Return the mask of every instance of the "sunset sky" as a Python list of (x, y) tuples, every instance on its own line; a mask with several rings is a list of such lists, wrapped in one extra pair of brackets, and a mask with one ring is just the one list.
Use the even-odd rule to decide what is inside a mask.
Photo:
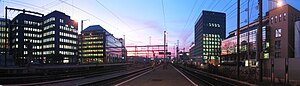
[[(202, 10), (209, 10), (221, 12), (225, 12), (227, 16), (227, 27), (226, 34), (236, 28), (236, 0), (1, 0), (0, 7), (0, 16), (4, 19), (4, 10), (5, 6), (16, 8), (29, 10), (47, 14), (55, 10), (61, 11), (71, 16), (71, 18), (77, 21), (88, 19), (89, 21), (84, 21), (84, 29), (90, 25), (100, 25), (116, 37), (123, 37), (124, 34), (126, 38), (126, 45), (146, 45), (150, 44), (150, 35), (151, 37), (151, 44), (163, 45), (163, 31), (167, 31), (168, 35), (167, 36), (169, 48), (171, 52), (177, 40), (179, 40), (181, 48), (185, 47), (187, 49), (184, 51), (188, 51), (188, 48), (194, 40), (194, 25)], [(250, 20), (252, 21), (256, 19), (258, 14), (258, 10), (256, 9), (257, 1), (259, 0), (250, 0), (250, 12), (251, 16)], [(247, 11), (244, 10), (247, 8), (247, 0), (241, 0), (241, 5), (242, 18), (241, 20), (243, 26), (245, 23)], [(288, 3), (298, 9), (300, 9), (300, 0), (283, 0), (284, 4)], [(8, 17), (12, 18), (20, 12), (10, 11), (8, 13)], [(264, 12), (268, 11), (267, 10), (267, 0), (263, 0), (264, 2)]]

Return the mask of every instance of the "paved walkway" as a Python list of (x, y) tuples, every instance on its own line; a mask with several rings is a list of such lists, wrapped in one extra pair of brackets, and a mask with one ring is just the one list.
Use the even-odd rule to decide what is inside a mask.
[(167, 68), (168, 69), (163, 69), (163, 67), (161, 66), (153, 71), (149, 72), (149, 73), (142, 76), (126, 83), (121, 85), (122, 86), (195, 86), (187, 79), (176, 70), (176, 69), (169, 65)]

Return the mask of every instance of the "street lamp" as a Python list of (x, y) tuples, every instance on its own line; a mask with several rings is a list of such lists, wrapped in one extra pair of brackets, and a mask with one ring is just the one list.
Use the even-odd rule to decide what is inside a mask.
[[(83, 52), (82, 51), (83, 51), (82, 46), (83, 45), (82, 43), (83, 43), (83, 34), (81, 33), (83, 31), (83, 23), (84, 21), (89, 21), (89, 19), (81, 20), (81, 29), (80, 32), (78, 31), (78, 36), (82, 36), (80, 37), (80, 45), (78, 41), (78, 48), (77, 49), (79, 49), (80, 46), (80, 50), (81, 52), (80, 52), (80, 61), (81, 63), (83, 62), (83, 59), (82, 60)], [(80, 33), (80, 34), (79, 34)]]

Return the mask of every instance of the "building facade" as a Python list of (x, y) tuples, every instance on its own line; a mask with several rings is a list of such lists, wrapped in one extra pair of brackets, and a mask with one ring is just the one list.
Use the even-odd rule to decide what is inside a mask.
[(271, 48), (271, 56), (274, 56), (274, 58), (294, 58), (295, 38), (295, 22), (300, 20), (300, 11), (293, 7), (287, 4), (287, 5), (282, 6), (268, 11), (267, 13), (270, 23), (269, 21), (270, 31), (270, 43), (271, 45), (275, 45), (275, 47)]
[(42, 62), (43, 58), (42, 53), (42, 30), (43, 26), (42, 25), (42, 20), (43, 22), (42, 16), (33, 15), (22, 13), (18, 15), (11, 21), (10, 28), (11, 32), (10, 33), (10, 45), (11, 49), (10, 53), (15, 56), (17, 65), (23, 65), (29, 63), (38, 62)]
[(78, 41), (77, 34), (77, 23), (69, 18), (71, 17), (63, 13), (58, 11), (54, 11), (45, 16), (43, 15), (35, 15), (24, 13), (18, 14), (11, 22), (9, 26), (10, 30), (11, 30), (9, 34), (10, 52), (11, 55), (14, 55), (17, 65), (22, 65), (30, 63), (37, 64), (53, 64), (72, 63), (76, 63), (78, 58), (78, 51), (77, 46), (78, 48), (77, 41)]
[(44, 28), (43, 29), (43, 49), (44, 49), (43, 53), (46, 60), (46, 63), (51, 63), (49, 64), (55, 63), (53, 64), (68, 63), (77, 63), (78, 61), (79, 56), (78, 55), (78, 23), (70, 18), (70, 16), (69, 16), (64, 13), (58, 11), (54, 11), (48, 14), (44, 17), (42, 18), (44, 19), (43, 24)]
[(80, 45), (80, 57), (81, 63), (85, 64), (92, 63), (113, 63), (120, 62), (123, 60), (125, 60), (126, 54), (125, 50), (124, 41), (125, 40), (116, 38), (111, 34), (99, 25), (94, 25), (88, 27), (81, 32)]
[[(8, 51), (9, 46), (8, 48), (8, 32), (7, 34), (8, 30), (9, 29), (4, 29), (6, 28), (5, 19), (1, 18), (0, 19), (0, 53), (1, 55), (5, 54), (5, 45)], [(10, 21), (11, 20), (7, 20), (8, 24)]]
[(203, 60), (202, 63), (211, 63), (213, 64), (218, 63), (219, 58), (220, 60), (221, 50), (221, 40), (225, 38), (226, 26), (226, 14), (224, 13), (208, 11), (202, 11), (202, 13), (200, 17), (197, 21), (195, 25), (195, 46), (191, 48), (192, 52), (191, 50), (192, 57), (200, 58)]
[[(263, 19), (263, 52), (259, 52), (262, 54), (264, 59), (267, 60), (270, 58), (295, 58), (294, 54), (295, 50), (295, 22), (300, 20), (300, 13), (297, 9), (287, 4), (286, 5), (272, 9), (267, 12), (265, 17)], [(258, 25), (258, 21), (255, 21), (249, 24), (250, 28), (248, 29), (247, 25), (241, 27), (240, 37), (241, 53), (241, 61), (245, 63), (245, 66), (257, 66), (257, 62), (256, 51), (256, 36)], [(232, 31), (226, 39), (222, 41), (222, 63), (235, 63), (236, 47), (237, 43), (236, 42), (236, 37), (235, 32), (237, 31)], [(248, 33), (249, 35), (249, 42), (247, 41), (248, 39)], [(249, 51), (248, 48), (248, 43), (249, 45)]]
[[(260, 22), (256, 21), (249, 24), (249, 28), (248, 29), (248, 25), (246, 25), (240, 28), (240, 51), (240, 58), (243, 62), (246, 61), (249, 63), (249, 65), (255, 66), (257, 61), (256, 60), (256, 41), (257, 29), (259, 25), (259, 23)], [(232, 65), (236, 64), (237, 50), (237, 34), (236, 30), (230, 32), (228, 37), (222, 41), (222, 45), (221, 47), (222, 51), (221, 56), (222, 56), (221, 60), (221, 64)], [(264, 58), (269, 58), (269, 43), (270, 39), (268, 38), (270, 33), (269, 31), (268, 22), (269, 22), (267, 18), (264, 18), (263, 21), (263, 28), (262, 32), (263, 48), (264, 52), (260, 52), (263, 54)], [(253, 64), (250, 64), (251, 62)]]

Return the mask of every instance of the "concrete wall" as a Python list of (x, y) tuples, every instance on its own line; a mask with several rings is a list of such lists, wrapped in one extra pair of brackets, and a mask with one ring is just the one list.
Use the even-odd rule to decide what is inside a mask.
[(300, 58), (300, 21), (296, 21), (298, 22), (295, 22), (295, 58)]
[[(288, 67), (289, 79), (292, 80), (300, 80), (300, 58), (288, 58)], [(285, 58), (275, 58), (274, 61), (274, 73), (276, 78), (285, 78)], [(264, 70), (266, 75), (267, 73), (267, 76), (270, 76), (271, 72), (271, 59), (270, 59), (266, 61), (265, 65), (265, 69)]]

